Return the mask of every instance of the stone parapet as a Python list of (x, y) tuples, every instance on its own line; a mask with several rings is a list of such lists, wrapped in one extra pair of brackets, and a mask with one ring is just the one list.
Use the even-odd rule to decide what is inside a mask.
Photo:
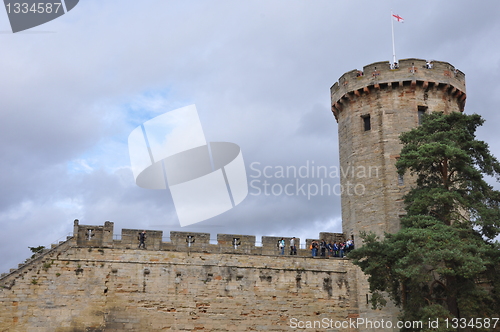
[(83, 244), (93, 246), (106, 246), (104, 247), (112, 246), (113, 242), (113, 223), (108, 221), (105, 222), (104, 226), (86, 225), (80, 225), (78, 220), (74, 220), (74, 234), (76, 238), (78, 246)]
[(431, 67), (428, 66), (428, 61), (421, 59), (412, 58), (400, 60), (397, 68), (393, 68), (389, 62), (377, 62), (367, 65), (362, 70), (352, 70), (343, 74), (335, 84), (330, 88), (331, 98), (332, 110), (338, 122), (338, 115), (343, 109), (343, 104), (347, 103), (355, 96), (359, 96), (362, 94), (367, 94), (374, 89), (380, 89), (381, 86), (394, 85), (415, 84), (423, 85), (425, 88), (434, 86), (446, 89), (452, 94), (463, 102), (462, 109), (465, 103), (466, 95), (465, 74), (447, 62), (437, 61), (430, 62)]
[[(262, 246), (256, 246), (256, 236), (251, 235), (233, 234), (217, 234), (217, 244), (210, 244), (210, 233), (170, 231), (170, 241), (163, 241), (163, 231), (157, 230), (146, 230), (146, 250), (184, 251), (189, 252), (222, 253), (246, 254), (251, 255), (279, 255), (280, 251), (277, 244), (282, 237), (285, 241), (285, 255), (290, 255), (290, 243), (291, 237), (267, 236), (262, 236), (261, 240)], [(103, 232), (103, 226), (78, 225), (78, 221), (75, 221), (75, 234), (77, 234), (76, 244), (80, 247), (103, 247), (127, 249), (137, 249), (139, 244), (138, 235), (144, 229), (121, 229), (121, 240), (104, 241), (102, 236)], [(312, 256), (309, 247), (311, 239), (306, 240), (306, 245), (305, 249), (300, 249), (301, 243), (300, 238), (295, 238), (295, 245), (297, 249), (297, 256), (306, 257)], [(325, 239), (339, 242), (344, 239), (344, 235), (340, 233), (319, 233), (328, 235)], [(106, 226), (107, 231), (113, 233), (113, 222), (107, 222)], [(94, 236), (89, 236), (89, 230), (91, 230), (90, 234), (94, 234)]]

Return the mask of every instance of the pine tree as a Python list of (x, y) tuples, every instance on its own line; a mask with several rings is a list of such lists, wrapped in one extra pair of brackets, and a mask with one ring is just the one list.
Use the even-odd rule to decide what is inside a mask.
[[(387, 294), (402, 309), (401, 320), (421, 320), (425, 323), (429, 320), (458, 318), (472, 326), (469, 319), (498, 317), (500, 310), (500, 245), (493, 240), (500, 234), (500, 192), (495, 190), (484, 179), (484, 175), (500, 179), (500, 163), (491, 154), (485, 142), (476, 140), (475, 131), (484, 122), (478, 114), (469, 115), (456, 112), (447, 115), (435, 113), (424, 116), (421, 126), (399, 136), (404, 147), (396, 164), (399, 174), (410, 173), (417, 182), (405, 197), (406, 215), (401, 220), (401, 230), (395, 234), (386, 234), (382, 241), (373, 234), (361, 233), (364, 245), (350, 254), (356, 264), (368, 275), (372, 297), (372, 305), (377, 308), (386, 304), (383, 294)], [(446, 330), (445, 325), (441, 324), (439, 330)], [(450, 323), (449, 330), (456, 330)]]

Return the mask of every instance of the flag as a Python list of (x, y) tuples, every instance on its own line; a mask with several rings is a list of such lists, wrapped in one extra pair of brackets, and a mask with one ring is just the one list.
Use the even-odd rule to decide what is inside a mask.
[(399, 22), (404, 23), (404, 19), (400, 16), (396, 14), (392, 14), (394, 20), (398, 21)]

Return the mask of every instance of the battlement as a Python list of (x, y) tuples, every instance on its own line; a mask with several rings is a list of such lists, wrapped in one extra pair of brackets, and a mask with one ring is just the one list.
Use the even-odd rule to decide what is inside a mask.
[[(210, 233), (170, 231), (169, 241), (163, 241), (163, 231), (159, 230), (145, 230), (147, 238), (145, 242), (147, 250), (178, 251), (213, 253), (223, 253), (255, 255), (276, 255), (280, 253), (277, 247), (278, 242), (282, 237), (285, 241), (285, 255), (289, 254), (291, 237), (269, 236), (261, 236), (261, 242), (262, 246), (256, 246), (256, 236), (251, 235), (233, 234), (217, 234), (217, 244), (210, 244)], [(122, 249), (137, 249), (139, 245), (138, 235), (145, 229), (122, 229), (120, 239), (113, 239), (113, 234), (114, 222), (105, 221), (104, 226), (84, 225), (80, 225), (78, 220), (74, 220), (74, 227), (75, 240), (78, 247), (96, 247)], [(306, 239), (301, 250), (301, 238), (295, 237), (295, 244), (298, 256), (310, 257), (311, 253), (309, 247), (313, 241), (323, 239), (328, 242), (338, 242), (345, 241), (344, 234), (338, 233), (321, 232), (318, 239)]]
[(338, 115), (343, 109), (343, 103), (349, 102), (353, 97), (369, 93), (373, 90), (379, 90), (383, 88), (392, 88), (409, 85), (413, 86), (420, 85), (427, 89), (434, 87), (441, 88), (447, 91), (462, 103), (461, 110), (464, 106), (466, 97), (465, 78), (465, 74), (447, 62), (437, 61), (428, 62), (422, 59), (411, 58), (409, 59), (403, 59), (395, 66), (387, 61), (381, 62), (377, 62), (364, 66), (363, 70), (352, 70), (343, 74), (335, 84), (330, 89), (331, 94), (332, 110), (338, 122)]

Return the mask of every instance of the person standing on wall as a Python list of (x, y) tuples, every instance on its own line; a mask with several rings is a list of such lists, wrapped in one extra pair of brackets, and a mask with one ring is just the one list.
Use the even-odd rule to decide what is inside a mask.
[(138, 236), (139, 244), (138, 248), (141, 248), (141, 244), (143, 248), (146, 249), (145, 243), (146, 239), (146, 233), (145, 229), (142, 233), (141, 231)]
[(280, 251), (280, 255), (284, 255), (285, 243), (284, 238), (281, 238), (278, 242), (278, 247)]
[(321, 239), (320, 246), (321, 257), (326, 257), (326, 252), (327, 244), (325, 240), (323, 239)]
[(328, 257), (333, 257), (333, 244), (331, 243), (331, 239), (327, 245)]
[(318, 248), (319, 246), (316, 240), (313, 240), (311, 244), (310, 248), (312, 252), (312, 257), (316, 257), (317, 255)]
[(295, 241), (295, 237), (293, 237), (290, 241), (290, 255), (297, 255), (297, 251)]

